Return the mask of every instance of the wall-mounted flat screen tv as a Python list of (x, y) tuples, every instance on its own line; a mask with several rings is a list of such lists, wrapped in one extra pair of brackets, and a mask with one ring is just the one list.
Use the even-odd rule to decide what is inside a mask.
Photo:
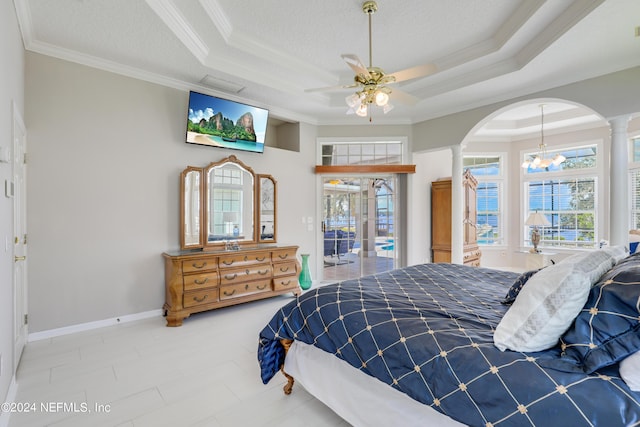
[(225, 99), (190, 91), (187, 123), (186, 142), (188, 143), (240, 150), (260, 153), (264, 152), (264, 145), (267, 126), (268, 110)]

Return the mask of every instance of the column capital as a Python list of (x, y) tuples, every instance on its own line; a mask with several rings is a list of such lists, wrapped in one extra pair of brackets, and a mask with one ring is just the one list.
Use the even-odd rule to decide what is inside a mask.
[(620, 128), (624, 128), (626, 130), (631, 119), (631, 114), (626, 114), (628, 115), (623, 115), (611, 117), (607, 118), (607, 120), (611, 126), (612, 130), (616, 129), (619, 130)]

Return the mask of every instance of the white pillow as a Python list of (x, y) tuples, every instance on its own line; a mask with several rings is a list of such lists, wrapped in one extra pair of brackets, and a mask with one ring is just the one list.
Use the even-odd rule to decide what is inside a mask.
[(528, 352), (542, 351), (554, 346), (586, 303), (591, 285), (590, 278), (576, 270), (576, 265), (572, 263), (558, 263), (541, 270), (532, 277), (522, 289), (513, 304), (500, 321), (494, 333), (494, 345), (502, 351), (509, 350)]
[(566, 258), (559, 263), (543, 269), (530, 278), (496, 328), (494, 335), (494, 344), (502, 351), (509, 350), (529, 352), (541, 351), (556, 345), (562, 334), (568, 329), (587, 301), (591, 286), (625, 254), (625, 247), (616, 247), (580, 253)]
[(636, 352), (628, 356), (620, 362), (619, 372), (622, 378), (632, 391), (640, 391), (640, 352)]

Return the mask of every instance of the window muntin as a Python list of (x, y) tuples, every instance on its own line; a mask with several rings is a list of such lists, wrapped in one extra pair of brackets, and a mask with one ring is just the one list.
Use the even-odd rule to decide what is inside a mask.
[[(595, 247), (596, 231), (596, 208), (597, 204), (596, 195), (597, 181), (595, 177), (575, 177), (526, 182), (528, 198), (527, 216), (536, 211), (544, 214), (551, 225), (539, 227), (541, 238), (540, 246), (572, 247), (591, 248)], [(525, 242), (530, 243), (531, 227), (526, 227), (525, 236)]]
[(358, 142), (348, 143), (322, 144), (322, 165), (328, 166), (345, 165), (402, 164), (402, 141), (381, 141), (379, 142), (368, 142), (362, 143)]
[(491, 156), (487, 156), (465, 155), (463, 159), (463, 165), (465, 169), (469, 169), (472, 174), (478, 181), (478, 185), (476, 193), (476, 218), (477, 240), (479, 245), (495, 245), (504, 243), (504, 236), (502, 222), (503, 218), (502, 209), (503, 180), (501, 156), (497, 155)]

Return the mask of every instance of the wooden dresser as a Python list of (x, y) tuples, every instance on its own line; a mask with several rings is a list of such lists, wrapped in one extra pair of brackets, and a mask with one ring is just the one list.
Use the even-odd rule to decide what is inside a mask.
[[(431, 188), (431, 210), (432, 262), (437, 263), (442, 262), (451, 263), (452, 195), (451, 178), (444, 178), (433, 182)], [(463, 261), (464, 265), (480, 266), (481, 252), (477, 243), (476, 224), (476, 199), (477, 181), (470, 172), (466, 171), (463, 177), (464, 205), (463, 224)]]
[(194, 313), (270, 297), (290, 292), (297, 295), (301, 292), (298, 281), (301, 266), (296, 257), (298, 246), (284, 246), (264, 245), (259, 247), (232, 251), (180, 251), (164, 253), (166, 298), (164, 308), (168, 326), (181, 326), (183, 320)]

